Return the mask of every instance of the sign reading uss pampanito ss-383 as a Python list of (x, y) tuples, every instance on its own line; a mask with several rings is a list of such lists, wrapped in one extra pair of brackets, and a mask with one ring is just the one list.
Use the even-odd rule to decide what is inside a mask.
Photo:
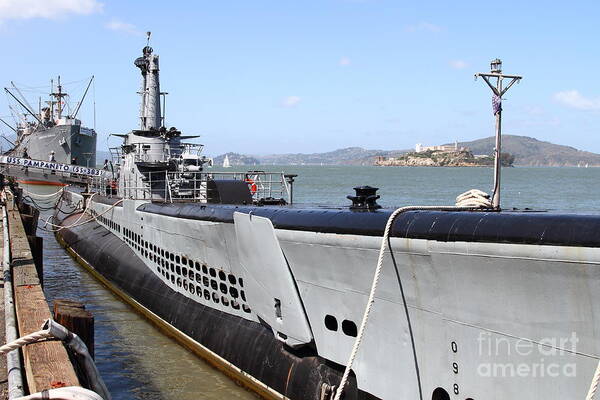
[(18, 166), (30, 168), (38, 168), (52, 171), (99, 177), (104, 176), (108, 177), (109, 175), (107, 171), (76, 165), (64, 164), (53, 162), (21, 158), (9, 156), (0, 156), (0, 164), (11, 166)]

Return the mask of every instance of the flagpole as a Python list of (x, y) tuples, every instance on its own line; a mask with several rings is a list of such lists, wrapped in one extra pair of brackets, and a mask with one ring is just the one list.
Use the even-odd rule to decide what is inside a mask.
[[(503, 75), (501, 70), (502, 64), (501, 59), (496, 59), (491, 62), (491, 73), (479, 73), (475, 74), (475, 79), (482, 77), (493, 93), (492, 103), (496, 121), (495, 126), (494, 170), (494, 186), (492, 198), (492, 205), (495, 210), (500, 210), (501, 168), (501, 135), (502, 97), (514, 83), (520, 81), (523, 77), (514, 75)], [(503, 89), (502, 82), (503, 78), (510, 78), (511, 82)], [(497, 78), (495, 87), (490, 80), (492, 78)]]

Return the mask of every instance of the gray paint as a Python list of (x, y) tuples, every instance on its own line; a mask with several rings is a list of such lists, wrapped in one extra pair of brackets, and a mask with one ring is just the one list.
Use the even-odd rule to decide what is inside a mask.
[[(392, 247), (403, 283), (413, 327), (424, 396), (429, 398), (435, 388), (440, 386), (451, 392), (456, 383), (459, 389), (458, 399), (544, 398), (549, 399), (584, 398), (600, 353), (600, 324), (595, 316), (600, 315), (600, 249), (573, 247), (430, 241), (419, 239), (393, 238)], [(345, 319), (360, 323), (375, 267), (380, 238), (354, 235), (328, 234), (275, 229), (274, 234), (295, 280), (319, 355), (339, 364), (346, 363), (354, 339), (341, 331), (333, 332), (324, 327), (324, 315), (334, 315), (340, 324)], [(360, 388), (384, 399), (417, 398), (417, 386), (408, 332), (394, 267), (388, 255), (385, 260), (383, 276), (365, 338), (354, 369)], [(248, 282), (250, 271), (244, 270), (245, 256), (238, 241), (244, 241), (233, 224), (180, 219), (135, 211), (140, 202), (125, 200), (123, 208), (116, 207), (105, 216), (138, 232), (148, 240), (174, 252), (197, 258), (214, 267), (243, 277)], [(523, 356), (514, 354), (516, 343), (538, 343), (550, 338), (568, 338), (574, 330), (579, 340), (575, 353), (565, 350), (563, 355), (545, 357), (545, 363), (556, 362), (560, 369), (574, 362), (577, 372), (575, 377), (541, 378), (523, 377), (482, 377), (477, 370), (485, 363), (533, 365), (540, 362), (540, 353)], [(193, 296), (194, 301), (243, 318), (258, 321), (256, 310), (273, 308), (271, 296), (257, 297), (248, 293), (247, 300), (252, 312), (248, 314)], [(478, 339), (482, 336), (489, 342), (499, 341), (514, 350), (512, 354), (480, 355)], [(261, 233), (255, 242), (247, 241), (245, 245), (262, 248), (265, 236)], [(94, 203), (92, 207), (100, 212), (110, 206)], [(457, 362), (460, 374), (453, 373), (451, 365)], [(458, 345), (457, 353), (451, 351), (452, 341)], [(171, 283), (171, 290), (182, 290)], [(290, 330), (290, 337), (301, 335)]]
[(241, 267), (246, 278), (246, 290), (248, 297), (253, 299), (253, 309), (257, 316), (267, 323), (273, 330), (277, 338), (294, 347), (312, 342), (313, 337), (295, 282), (281, 249), (272, 224), (270, 220), (266, 218), (235, 212), (234, 221), (238, 255)]

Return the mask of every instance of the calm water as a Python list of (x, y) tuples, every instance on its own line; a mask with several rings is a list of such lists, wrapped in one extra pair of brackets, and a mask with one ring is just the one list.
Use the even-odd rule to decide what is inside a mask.
[[(81, 300), (96, 317), (96, 362), (112, 394), (115, 399), (255, 399), (253, 395), (238, 387), (227, 378), (163, 335), (145, 320), (116, 298), (73, 261), (56, 242), (52, 234), (40, 230), (38, 234), (44, 237), (44, 252), (45, 290), (49, 298), (71, 298)], [(299, 166), (262, 166), (255, 169), (299, 174), (294, 188), (295, 202), (342, 205), (350, 203), (344, 196), (353, 193), (352, 187), (359, 185), (379, 186), (380, 202), (383, 206), (418, 205), (452, 205), (457, 195), (471, 188), (477, 188), (489, 192), (492, 185), (492, 170), (482, 168), (442, 168)], [(503, 207), (600, 212), (600, 168), (514, 168), (503, 170)]]
[[(261, 166), (255, 168), (267, 171), (283, 171), (287, 173), (299, 173), (295, 183), (294, 196), (296, 202), (308, 202), (318, 204), (332, 204), (341, 205), (350, 204), (345, 195), (353, 194), (353, 186), (366, 185), (378, 187), (381, 198), (378, 202), (387, 207), (410, 205), (453, 205), (456, 196), (472, 188), (477, 188), (491, 194), (493, 183), (493, 170), (486, 168), (380, 167), (342, 166)], [(528, 208), (555, 210), (600, 211), (600, 168), (505, 168), (502, 173), (502, 208)]]

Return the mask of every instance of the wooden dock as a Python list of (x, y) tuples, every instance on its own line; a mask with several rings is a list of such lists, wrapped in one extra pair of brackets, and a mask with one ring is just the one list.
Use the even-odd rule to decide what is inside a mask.
[[(7, 217), (2, 217), (3, 224), (7, 224), (9, 234), (10, 266), (18, 338), (40, 330), (45, 321), (53, 317), (51, 310), (43, 291), (41, 269), (41, 240), (35, 238), (35, 228), (37, 224), (37, 215), (32, 209), (18, 201), (18, 195), (8, 188), (4, 188), (1, 193)], [(23, 386), (25, 394), (61, 387), (74, 386), (81, 386), (76, 369), (61, 341), (45, 341), (27, 345), (21, 348)], [(6, 400), (8, 387), (7, 380), (6, 357), (2, 356), (0, 360), (0, 398)], [(5, 330), (4, 280), (2, 282), (0, 301), (0, 344), (6, 343)]]

